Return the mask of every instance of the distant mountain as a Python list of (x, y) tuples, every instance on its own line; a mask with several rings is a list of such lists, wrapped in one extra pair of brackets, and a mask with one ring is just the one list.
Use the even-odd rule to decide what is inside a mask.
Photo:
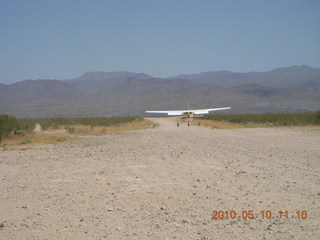
[[(292, 112), (320, 110), (320, 69), (313, 68), (306, 66), (294, 66), (286, 68), (280, 68), (266, 72), (235, 73), (226, 71), (210, 72), (188, 75), (181, 75), (169, 78), (156, 78), (143, 73), (121, 72), (89, 72), (77, 78), (66, 80), (27, 80), (12, 84), (0, 84), (0, 114), (5, 113), (11, 114), (21, 117), (53, 117), (76, 116), (109, 116), (132, 115), (144, 115), (145, 110), (165, 110), (186, 108), (186, 102), (190, 102), (192, 108), (199, 108), (233, 106), (232, 110), (227, 113)], [(227, 112), (222, 112), (214, 114), (223, 114)]]
[(265, 87), (258, 84), (245, 84), (237, 86), (229, 88), (228, 87), (228, 91), (233, 92), (241, 93), (242, 94), (253, 95), (261, 97), (271, 97), (278, 93), (279, 90), (277, 88)]
[(129, 79), (146, 79), (153, 78), (152, 76), (142, 73), (122, 72), (104, 72), (98, 71), (96, 72), (88, 72), (77, 78), (72, 79), (68, 80), (64, 80), (67, 82), (74, 82), (78, 83), (87, 84), (109, 82), (120, 82)]
[(230, 87), (238, 85), (247, 84), (251, 84), (255, 83), (259, 84), (263, 86), (274, 87), (292, 87), (302, 85), (308, 81), (312, 81), (320, 83), (320, 69), (308, 67), (310, 66), (295, 66), (284, 68), (279, 68), (271, 71), (265, 72), (259, 72), (239, 73), (224, 71), (210, 72), (206, 72), (198, 74), (180, 75), (173, 78), (181, 78), (191, 80), (196, 83), (202, 83), (209, 84), (222, 87)]
[(54, 99), (59, 99), (65, 101), (71, 100), (77, 96), (77, 92), (76, 92), (74, 84), (68, 84), (62, 81), (54, 80), (27, 80), (9, 85), (4, 84), (0, 85), (0, 102), (7, 105), (23, 103), (36, 100), (47, 99), (45, 100)]

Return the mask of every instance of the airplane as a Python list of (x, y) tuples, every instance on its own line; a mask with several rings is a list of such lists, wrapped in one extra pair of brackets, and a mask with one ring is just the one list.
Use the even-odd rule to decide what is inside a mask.
[(160, 111), (146, 111), (146, 113), (165, 113), (169, 115), (167, 116), (177, 116), (182, 115), (183, 117), (181, 118), (188, 118), (192, 119), (194, 116), (195, 115), (203, 114), (207, 114), (211, 111), (227, 110), (232, 108), (230, 107), (217, 108), (203, 109), (198, 109), (190, 110), (189, 107), (189, 102), (188, 104), (188, 110), (178, 110)]

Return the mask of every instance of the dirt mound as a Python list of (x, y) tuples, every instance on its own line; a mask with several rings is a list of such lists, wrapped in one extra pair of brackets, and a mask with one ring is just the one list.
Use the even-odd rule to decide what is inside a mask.
[(41, 133), (42, 132), (42, 128), (40, 124), (38, 123), (36, 123), (35, 126), (34, 130), (32, 131), (36, 133)]

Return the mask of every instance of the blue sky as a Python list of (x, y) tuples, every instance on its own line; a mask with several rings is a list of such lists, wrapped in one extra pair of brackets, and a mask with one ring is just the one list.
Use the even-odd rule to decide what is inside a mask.
[(10, 83), (28, 79), (67, 79), (77, 77), (88, 71), (124, 71), (143, 72), (156, 77), (166, 77), (186, 73), (197, 73), (207, 71), (227, 70), (240, 72), (259, 71), (267, 71), (275, 68), (296, 65), (309, 65), (313, 67), (320, 67), (320, 1), (314, 0), (114, 0), (0, 0), (0, 83)]

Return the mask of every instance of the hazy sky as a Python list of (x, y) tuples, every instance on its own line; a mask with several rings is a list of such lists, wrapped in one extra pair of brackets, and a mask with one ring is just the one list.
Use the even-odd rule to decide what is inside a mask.
[(305, 64), (314, 67), (320, 67), (320, 0), (314, 0), (0, 0), (0, 82), (9, 83), (29, 79), (65, 79), (77, 77), (88, 71), (125, 71), (142, 72), (158, 77), (165, 77), (185, 73), (197, 73), (205, 71), (227, 70), (240, 72), (257, 71), (265, 71), (280, 67)]

